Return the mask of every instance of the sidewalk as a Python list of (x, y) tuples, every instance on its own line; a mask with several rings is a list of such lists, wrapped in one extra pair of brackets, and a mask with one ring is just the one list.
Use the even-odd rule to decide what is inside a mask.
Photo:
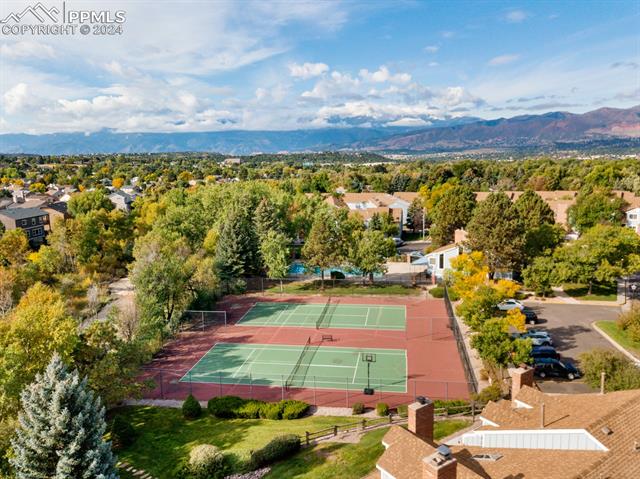
[(544, 298), (530, 297), (526, 298), (526, 301), (545, 303), (558, 304), (581, 305), (601, 306), (620, 307), (624, 302), (624, 295), (618, 294), (617, 300), (615, 301), (579, 300), (568, 295), (559, 287), (552, 287), (554, 297)]

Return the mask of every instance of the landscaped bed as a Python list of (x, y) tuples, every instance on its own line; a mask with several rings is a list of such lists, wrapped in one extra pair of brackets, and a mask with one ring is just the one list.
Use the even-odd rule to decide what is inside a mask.
[(593, 284), (591, 294), (588, 294), (589, 290), (588, 285), (578, 284), (563, 284), (563, 290), (567, 295), (579, 300), (590, 301), (617, 301), (617, 286), (615, 283), (609, 285)]
[[(234, 454), (240, 460), (247, 459), (250, 451), (260, 449), (276, 436), (287, 434), (304, 435), (305, 431), (314, 431), (327, 428), (333, 425), (343, 425), (353, 423), (354, 417), (313, 416), (295, 420), (234, 419), (218, 419), (204, 412), (199, 419), (185, 420), (180, 409), (143, 406), (121, 408), (117, 412), (133, 424), (137, 437), (133, 444), (117, 452), (118, 459), (159, 479), (168, 479), (176, 477), (184, 460), (192, 448), (200, 444), (211, 444), (226, 452)], [(277, 463), (268, 477), (275, 478), (298, 477), (358, 479), (373, 469), (376, 461), (383, 450), (380, 440), (388, 428), (367, 432), (358, 444), (324, 443), (303, 450), (290, 459)], [(441, 438), (467, 426), (469, 421), (461, 420), (436, 421), (435, 438)], [(125, 473), (121, 477), (131, 477)]]
[(628, 351), (635, 355), (636, 357), (640, 358), (640, 342), (632, 340), (629, 335), (625, 330), (621, 329), (618, 323), (613, 321), (599, 321), (595, 324), (604, 332), (621, 346)]

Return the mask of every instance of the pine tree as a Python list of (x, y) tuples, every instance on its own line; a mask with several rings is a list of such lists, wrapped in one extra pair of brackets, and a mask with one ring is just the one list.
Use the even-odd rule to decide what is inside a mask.
[(116, 479), (115, 460), (109, 443), (103, 440), (106, 425), (104, 417), (105, 413), (100, 401), (87, 386), (86, 379), (80, 379), (77, 371), (69, 372), (59, 356), (55, 353), (44, 373), (36, 375), (36, 380), (22, 391), (21, 400), (23, 409), (19, 416), (19, 425), (12, 443), (15, 456), (10, 459), (18, 479)]

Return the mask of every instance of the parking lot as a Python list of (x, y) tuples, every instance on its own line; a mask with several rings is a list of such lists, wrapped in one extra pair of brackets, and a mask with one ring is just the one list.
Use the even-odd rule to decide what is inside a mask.
[[(528, 301), (524, 304), (535, 311), (539, 318), (539, 323), (536, 328), (547, 330), (551, 335), (554, 342), (554, 346), (564, 359), (577, 363), (579, 355), (584, 352), (597, 348), (613, 349), (613, 346), (592, 327), (593, 322), (603, 320), (616, 320), (620, 312), (619, 308), (614, 306), (559, 304)], [(538, 382), (542, 390), (546, 392), (568, 393), (591, 392), (590, 387), (580, 381), (545, 380)]]

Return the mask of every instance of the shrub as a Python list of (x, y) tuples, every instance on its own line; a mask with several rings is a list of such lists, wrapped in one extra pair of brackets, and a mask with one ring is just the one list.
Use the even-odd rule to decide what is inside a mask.
[(619, 328), (627, 332), (628, 335), (631, 340), (640, 342), (640, 308), (635, 307), (628, 311), (623, 313), (619, 316), (618, 323)]
[(274, 403), (269, 403), (257, 400), (248, 400), (233, 396), (221, 396), (223, 397), (212, 398), (208, 403), (208, 410), (214, 417), (229, 419), (233, 418), (254, 419), (260, 418), (276, 420), (281, 419), (296, 419), (305, 415), (310, 405), (302, 401), (292, 400), (285, 400)]
[(246, 401), (243, 400), (243, 404), (234, 409), (234, 417), (240, 418), (251, 419), (256, 419), (261, 417), (261, 412), (265, 405), (263, 401), (254, 400), (250, 400)]
[(220, 397), (212, 398), (208, 403), (208, 411), (215, 417), (228, 419), (237, 417), (237, 410), (245, 404), (246, 400), (235, 396), (222, 396)]
[(280, 403), (265, 403), (260, 410), (260, 418), (274, 420), (278, 420), (282, 418), (283, 405)]
[(306, 402), (295, 400), (283, 400), (282, 403), (284, 407), (282, 413), (282, 419), (290, 420), (299, 418), (304, 416), (307, 412), (310, 406)]
[(444, 298), (444, 288), (439, 286), (436, 286), (436, 287), (429, 289), (429, 293), (432, 297), (437, 298)]
[(346, 278), (344, 273), (340, 271), (331, 271), (330, 274), (330, 278), (334, 280), (342, 280)]
[(190, 477), (194, 479), (214, 479), (223, 478), (229, 472), (229, 466), (225, 455), (214, 446), (206, 444), (195, 446), (190, 452), (187, 469)]
[(355, 415), (363, 414), (365, 412), (365, 408), (364, 404), (360, 402), (357, 402), (353, 404), (352, 409), (352, 413)]
[(399, 415), (402, 417), (407, 417), (408, 415), (408, 406), (406, 405), (398, 405), (396, 409), (398, 415)]
[(136, 436), (135, 430), (128, 420), (123, 415), (115, 415), (111, 424), (111, 441), (114, 449), (121, 449), (129, 446), (135, 442)]
[(474, 400), (484, 404), (490, 401), (497, 401), (502, 398), (502, 391), (499, 382), (494, 382), (493, 384), (485, 388), (479, 393), (474, 395)]
[(434, 400), (434, 409), (445, 409), (448, 415), (457, 414), (465, 411), (464, 406), (469, 406), (469, 402), (462, 400)]
[(256, 451), (252, 452), (250, 462), (253, 469), (256, 469), (267, 465), (290, 456), (297, 452), (301, 446), (300, 437), (292, 434), (279, 436), (270, 441), (266, 446)]
[(198, 401), (194, 397), (191, 393), (182, 404), (182, 410), (183, 416), (187, 419), (194, 419), (199, 418), (202, 412), (202, 409)]
[(384, 417), (389, 415), (389, 408), (388, 404), (384, 403), (378, 403), (376, 406), (376, 412), (378, 416)]
[(451, 288), (449, 288), (448, 291), (449, 297), (452, 302), (458, 301), (460, 299), (460, 295), (457, 293), (455, 289)]
[(625, 356), (617, 352), (606, 350), (594, 350), (580, 355), (580, 365), (586, 382), (594, 388), (600, 388), (601, 371), (605, 371), (605, 391), (611, 391), (633, 389), (640, 388), (640, 370)]

